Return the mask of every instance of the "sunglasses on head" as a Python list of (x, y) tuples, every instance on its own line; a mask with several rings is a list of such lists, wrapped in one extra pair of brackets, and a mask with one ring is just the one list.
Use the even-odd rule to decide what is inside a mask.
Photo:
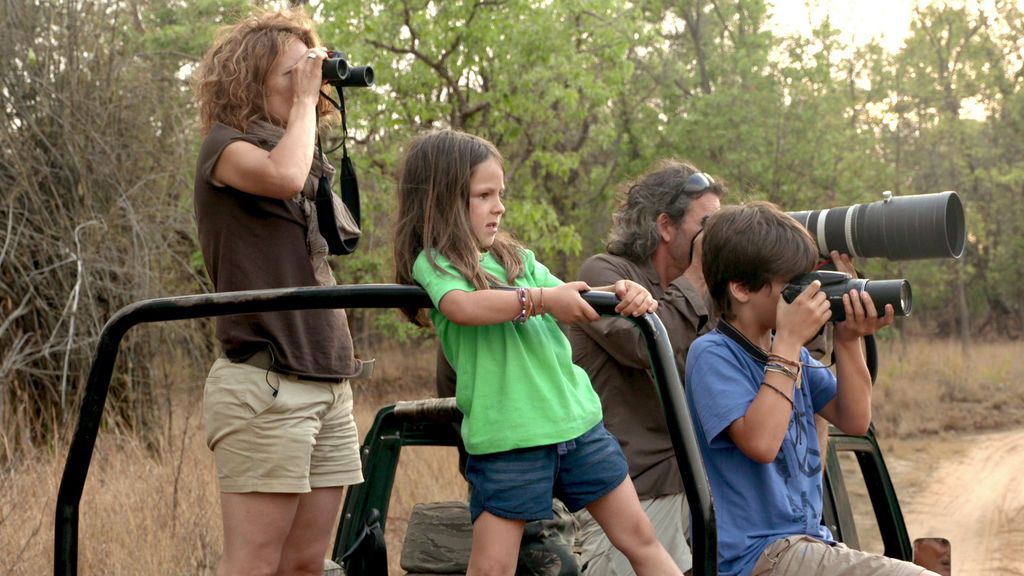
[(708, 174), (701, 172), (695, 172), (688, 177), (684, 183), (681, 189), (674, 193), (667, 206), (674, 206), (680, 197), (685, 194), (689, 197), (700, 195), (710, 189), (715, 183), (714, 179)]

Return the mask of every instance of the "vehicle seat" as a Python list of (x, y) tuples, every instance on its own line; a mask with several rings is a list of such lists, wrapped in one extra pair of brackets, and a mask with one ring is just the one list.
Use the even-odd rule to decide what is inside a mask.
[(467, 571), (472, 539), (472, 527), (467, 503), (455, 501), (416, 504), (411, 512), (400, 559), (401, 568), (410, 576), (416, 576), (430, 574), (463, 574)]
[[(472, 527), (467, 503), (458, 501), (415, 504), (410, 516), (400, 561), (401, 566), (408, 576), (439, 574), (466, 574), (472, 541)], [(519, 556), (519, 565), (516, 572), (517, 576), (577, 576), (579, 572), (578, 556), (573, 551), (576, 529), (575, 519), (560, 501), (553, 500), (553, 519), (527, 523)]]

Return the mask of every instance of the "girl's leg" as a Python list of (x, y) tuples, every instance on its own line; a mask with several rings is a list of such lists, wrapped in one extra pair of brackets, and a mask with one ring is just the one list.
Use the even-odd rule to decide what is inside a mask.
[(225, 493), (221, 492), (221, 505), (224, 530), (223, 556), (218, 568), (218, 576), (255, 576), (272, 575), (277, 572), (283, 548), (299, 504), (299, 494), (277, 493)]
[(501, 518), (484, 510), (473, 524), (473, 538), (467, 576), (512, 576), (516, 571), (519, 547), (525, 523), (524, 521)]
[(299, 495), (298, 507), (285, 542), (278, 566), (278, 575), (312, 576), (321, 576), (324, 568), (324, 561), (328, 547), (332, 541), (334, 524), (338, 517), (343, 494), (343, 487), (315, 488), (308, 493)]
[(604, 530), (612, 544), (626, 556), (638, 576), (681, 576), (681, 571), (658, 540), (651, 523), (641, 508), (635, 489), (628, 475), (621, 484), (609, 493), (588, 505), (587, 509)]

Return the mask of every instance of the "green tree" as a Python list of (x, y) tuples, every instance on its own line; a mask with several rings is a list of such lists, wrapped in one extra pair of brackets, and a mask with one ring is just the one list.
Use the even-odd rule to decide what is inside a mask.
[(509, 193), (508, 225), (513, 231), (562, 277), (572, 276), (583, 255), (582, 246), (596, 246), (605, 234), (616, 182), (623, 176), (617, 145), (627, 137), (618, 127), (632, 123), (616, 111), (616, 103), (629, 97), (632, 62), (626, 57), (631, 49), (632, 19), (616, 2), (432, 2), (370, 3), (330, 0), (323, 3), (321, 31), (328, 44), (349, 54), (354, 63), (374, 65), (378, 85), (372, 90), (346, 90), (352, 132), (365, 186), (366, 249), (360, 257), (342, 259), (340, 276), (346, 281), (391, 279), (390, 234), (394, 209), (393, 171), (404, 143), (415, 133), (428, 128), (450, 127), (475, 133), (494, 142), (504, 156)]

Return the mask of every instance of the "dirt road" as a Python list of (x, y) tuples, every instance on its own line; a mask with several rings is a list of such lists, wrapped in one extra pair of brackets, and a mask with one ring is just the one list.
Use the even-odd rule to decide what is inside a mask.
[(890, 464), (911, 538), (930, 536), (945, 536), (952, 544), (952, 572), (955, 576), (1024, 575), (1024, 429), (1015, 430), (959, 437), (949, 440), (915, 442), (899, 447)]

